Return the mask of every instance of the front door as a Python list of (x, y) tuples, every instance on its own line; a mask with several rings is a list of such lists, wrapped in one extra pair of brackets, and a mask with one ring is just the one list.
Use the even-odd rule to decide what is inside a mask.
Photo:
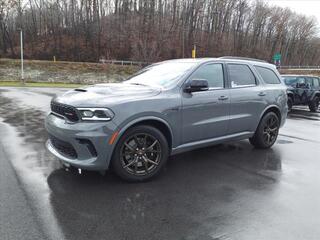
[(209, 63), (199, 67), (191, 76), (188, 80), (198, 80), (203, 79), (208, 81), (209, 86), (209, 90), (201, 92), (188, 93), (183, 91), (182, 94), (182, 144), (198, 141), (214, 138), (226, 135), (227, 131), (229, 114), (229, 103), (230, 99), (229, 94), (229, 89), (225, 89), (225, 73), (223, 64), (219, 63)]
[(302, 104), (306, 103), (307, 99), (307, 94), (306, 89), (307, 91), (306, 84), (307, 82), (305, 77), (297, 77), (297, 81), (296, 88), (294, 90), (294, 102), (297, 104)]

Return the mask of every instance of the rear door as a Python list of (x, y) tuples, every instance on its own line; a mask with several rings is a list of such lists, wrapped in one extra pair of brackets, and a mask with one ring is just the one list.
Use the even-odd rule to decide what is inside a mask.
[(309, 102), (310, 98), (312, 98), (312, 96), (314, 92), (314, 84), (313, 79), (312, 77), (308, 77), (306, 78), (305, 93), (306, 99), (303, 101), (308, 102)]
[(182, 124), (182, 144), (198, 141), (219, 137), (227, 134), (228, 121), (229, 115), (229, 104), (230, 100), (229, 95), (229, 89), (226, 88), (225, 79), (225, 71), (223, 63), (208, 63), (201, 66), (191, 75), (187, 81), (204, 79), (208, 81), (209, 85), (209, 91), (188, 93), (183, 91), (182, 94), (182, 115), (183, 119)]
[(230, 84), (230, 95), (231, 99), (230, 106), (229, 134), (234, 134), (239, 133), (250, 132), (255, 131), (255, 129), (261, 113), (262, 113), (266, 106), (266, 101), (267, 93), (254, 74), (251, 66), (244, 64), (232, 63), (227, 64), (229, 84)]
[(317, 91), (319, 91), (320, 89), (320, 79), (315, 77), (313, 77), (313, 88)]

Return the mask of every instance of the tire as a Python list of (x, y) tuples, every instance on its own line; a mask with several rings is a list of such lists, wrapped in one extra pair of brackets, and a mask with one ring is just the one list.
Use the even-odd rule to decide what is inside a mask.
[(136, 126), (127, 130), (119, 140), (115, 148), (112, 160), (112, 168), (117, 175), (124, 180), (131, 182), (140, 182), (148, 180), (159, 174), (165, 165), (169, 155), (169, 150), (168, 143), (164, 135), (157, 129), (151, 126), (143, 125)]
[(317, 96), (313, 98), (313, 99), (309, 104), (309, 108), (311, 112), (317, 112), (319, 108), (319, 106), (320, 98)]
[(280, 121), (277, 115), (273, 112), (267, 112), (262, 118), (255, 133), (253, 137), (249, 139), (250, 143), (256, 148), (261, 149), (267, 149), (272, 147), (276, 141), (278, 136), (280, 125)]
[(287, 106), (288, 104), (288, 112), (291, 112), (292, 111), (293, 103), (293, 99), (290, 97), (288, 97)]

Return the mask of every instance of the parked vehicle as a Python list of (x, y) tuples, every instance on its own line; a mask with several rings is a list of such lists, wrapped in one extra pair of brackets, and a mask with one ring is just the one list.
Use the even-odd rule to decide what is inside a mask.
[(254, 60), (226, 57), (214, 59), (184, 59), (167, 61), (155, 64), (145, 68), (122, 83), (100, 84), (70, 91), (52, 100), (51, 107), (51, 113), (47, 116), (45, 125), (49, 135), (49, 139), (46, 145), (49, 150), (66, 164), (82, 169), (95, 170), (105, 170), (111, 167), (121, 178), (131, 181), (141, 181), (149, 179), (159, 173), (166, 163), (168, 156), (194, 149), (234, 140), (249, 139), (253, 146), (264, 149), (269, 148), (274, 144), (277, 138), (279, 129), (285, 122), (287, 115), (287, 101), (286, 86), (281, 82), (281, 78), (274, 65)]
[(304, 105), (309, 106), (310, 112), (315, 112), (319, 109), (320, 95), (320, 77), (311, 76), (291, 75), (282, 75), (285, 83), (288, 87), (287, 94), (288, 92), (288, 108), (291, 112), (292, 106), (297, 105)]

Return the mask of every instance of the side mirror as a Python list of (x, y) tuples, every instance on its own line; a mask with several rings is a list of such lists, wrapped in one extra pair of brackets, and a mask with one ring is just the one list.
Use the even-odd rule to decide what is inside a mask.
[(193, 92), (206, 91), (209, 89), (208, 81), (207, 80), (199, 79), (195, 79), (190, 81), (189, 82), (186, 87), (185, 90), (185, 91), (189, 93)]

